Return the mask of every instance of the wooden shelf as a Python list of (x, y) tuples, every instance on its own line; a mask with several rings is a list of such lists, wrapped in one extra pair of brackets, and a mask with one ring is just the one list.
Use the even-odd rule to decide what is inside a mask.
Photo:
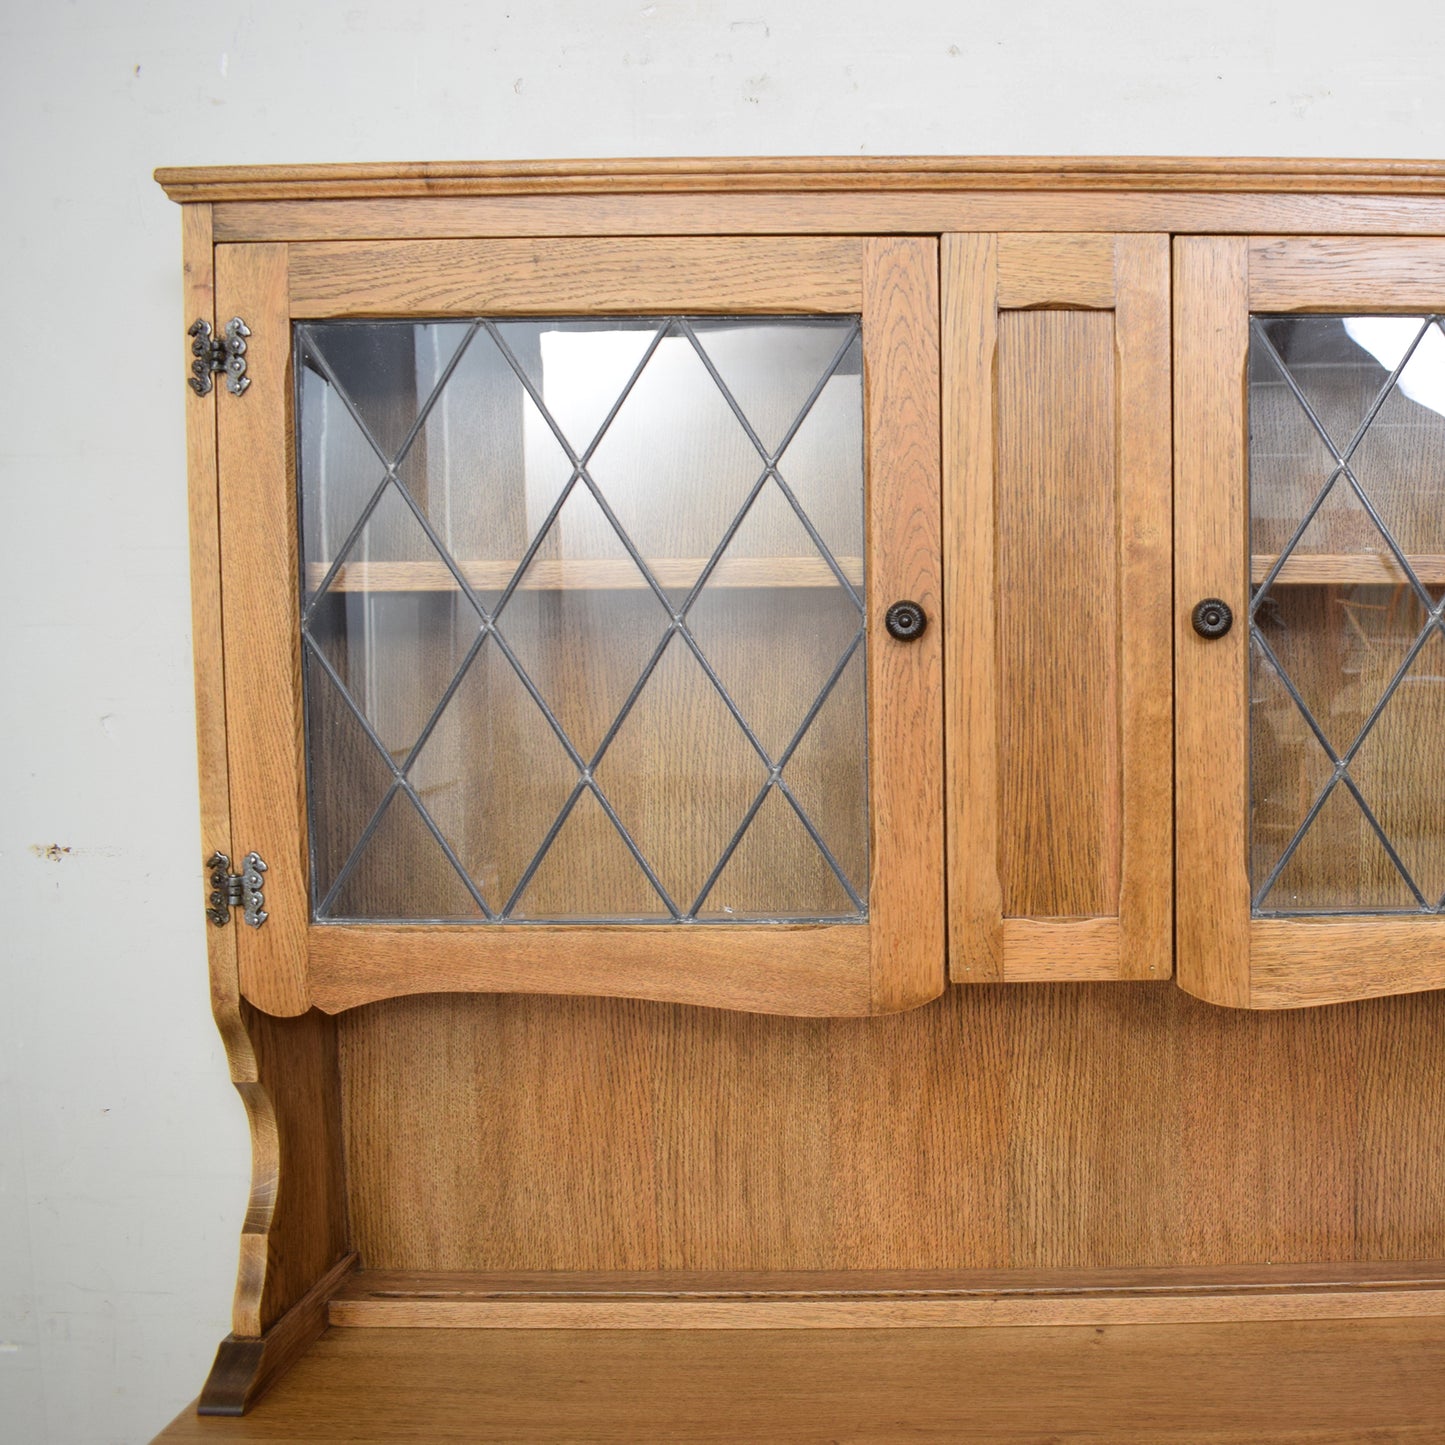
[[(744, 589), (787, 588), (819, 588), (837, 584), (835, 574), (821, 556), (759, 557), (723, 558), (711, 574), (708, 585)], [(519, 585), (521, 590), (639, 590), (647, 586), (635, 565), (625, 559), (545, 559), (534, 561)], [(330, 592), (418, 592), (447, 591), (456, 587), (452, 572), (441, 562), (362, 561), (344, 564), (330, 585)], [(517, 567), (517, 560), (463, 560), (459, 565), (469, 584), (478, 591), (499, 592), (509, 583)], [(659, 583), (669, 589), (686, 588), (696, 582), (706, 564), (706, 558), (667, 558), (649, 563)], [(863, 585), (862, 557), (839, 557), (839, 564), (853, 586)], [(325, 578), (331, 564), (322, 562), (307, 565), (307, 586), (314, 591)]]
[(1445, 1294), (1445, 1263), (1428, 1261), (1406, 1263), (1067, 1270), (721, 1272), (715, 1273), (425, 1272), (368, 1270), (348, 1275), (327, 1305), (330, 1325), (374, 1328), (725, 1329), (875, 1328), (1141, 1324), (1440, 1315)]
[(1346, 1441), (1438, 1442), (1445, 1409), (1445, 1320), (1438, 1316), (1405, 1319), (1289, 1320), (1231, 1324), (977, 1329), (646, 1331), (331, 1329), (245, 1419), (200, 1418), (186, 1410), (157, 1438), (164, 1445), (254, 1445), (303, 1440), (315, 1445), (428, 1441), (436, 1445), (573, 1441), (715, 1445), (743, 1440), (812, 1445), (822, 1440), (947, 1442), (976, 1445), (1067, 1439), (1088, 1445), (1343, 1445)]
[[(1273, 585), (1397, 585), (1406, 583), (1406, 575), (1390, 555), (1376, 553), (1292, 555), (1281, 570)], [(1445, 554), (1409, 555), (1408, 562), (1424, 585), (1445, 585)], [(1251, 582), (1256, 585), (1264, 581), (1276, 559), (1276, 554), (1254, 555), (1251, 559)]]

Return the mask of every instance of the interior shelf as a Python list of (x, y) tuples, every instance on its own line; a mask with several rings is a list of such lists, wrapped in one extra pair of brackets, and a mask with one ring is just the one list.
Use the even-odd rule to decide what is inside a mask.
[[(1378, 553), (1292, 555), (1285, 563), (1273, 585), (1397, 585), (1406, 583), (1406, 575), (1391, 555)], [(1424, 585), (1445, 585), (1445, 554), (1408, 555), (1407, 561)], [(1257, 586), (1265, 580), (1276, 559), (1276, 554), (1257, 554), (1251, 557), (1251, 582)]]
[[(838, 585), (835, 573), (822, 556), (723, 558), (710, 575), (708, 585), (735, 588), (817, 588)], [(634, 590), (647, 586), (636, 566), (628, 558), (604, 559), (535, 559), (518, 585), (524, 590)], [(361, 592), (427, 592), (452, 590), (456, 584), (452, 572), (440, 561), (359, 561), (345, 563), (331, 582), (328, 591)], [(458, 565), (469, 584), (480, 592), (500, 592), (510, 583), (518, 564), (517, 559), (460, 561)], [(648, 562), (660, 585), (671, 590), (692, 586), (707, 564), (707, 558), (660, 558)], [(839, 567), (856, 588), (864, 582), (862, 557), (839, 557)], [(331, 563), (311, 563), (305, 571), (309, 591), (322, 585)]]

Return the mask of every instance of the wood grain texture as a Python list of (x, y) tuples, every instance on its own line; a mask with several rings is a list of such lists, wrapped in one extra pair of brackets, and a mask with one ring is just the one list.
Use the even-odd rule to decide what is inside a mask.
[(1176, 884), (1176, 974), (1181, 987), (1214, 1003), (1243, 1008), (1249, 1003), (1248, 878), (1245, 869), (1248, 772), (1246, 689), (1247, 628), (1239, 627), (1223, 638), (1205, 642), (1194, 633), (1188, 616), (1197, 599), (1221, 596), (1242, 617), (1246, 612), (1245, 427), (1243, 408), (1249, 303), (1247, 242), (1231, 238), (1181, 238), (1174, 243), (1175, 451)]
[(1116, 237), (1115, 378), (1119, 525), (1119, 693), (1122, 817), (1118, 972), (1125, 978), (1167, 978), (1173, 970), (1173, 704), (1172, 551), (1173, 465), (1171, 355), (1171, 256), (1168, 236)]
[(1110, 234), (1083, 234), (1009, 233), (998, 238), (998, 306), (1002, 309), (1024, 309), (1035, 307), (1112, 310), (1115, 303), (1115, 237)]
[[(301, 1299), (344, 1249), (344, 1193), (341, 1179), (339, 1090), (334, 1024), (317, 1016), (295, 1022), (263, 1016), (242, 1001), (237, 964), (237, 940), (244, 930), (238, 925), (207, 929), (212, 1009), (225, 1046), (231, 1078), (246, 1108), (252, 1143), (252, 1173), (232, 1311), (233, 1340), (257, 1339)], [(203, 848), (237, 855), (231, 843), (221, 576), (221, 543), (217, 470), (216, 402), (229, 394), (217, 389), (203, 399), (187, 389), (187, 439), (192, 552), (192, 600)], [(211, 236), (204, 206), (183, 212), (187, 318), (214, 319)], [(246, 1344), (225, 1348), (231, 1367), (257, 1353)], [(274, 1347), (252, 1362), (258, 1370), (275, 1354)]]
[(1003, 918), (1004, 979), (1011, 982), (1110, 979), (1119, 977), (1122, 936), (1120, 920), (1116, 915), (1090, 918), (1042, 919), (1011, 917)]
[(606, 192), (883, 190), (910, 189), (1130, 190), (1291, 191), (1355, 194), (1438, 195), (1445, 184), (1445, 162), (1412, 160), (1130, 157), (771, 157), (385, 163), (158, 168), (154, 176), (174, 201), (302, 198)]
[(724, 238), (526, 240), (297, 243), (290, 247), (290, 308), (292, 316), (481, 314), (501, 310), (522, 314), (667, 312), (857, 312), (860, 308), (860, 241), (850, 238)]
[[(937, 996), (945, 985), (943, 843), (943, 607), (939, 371), (938, 245), (932, 239), (900, 238), (865, 242), (863, 326), (867, 469), (868, 677), (870, 830), (869, 932), (872, 955), (872, 1010), (879, 1013), (910, 1007)], [(891, 639), (884, 624), (887, 607), (900, 598), (918, 603), (933, 625), (907, 644)]]
[(1434, 234), (1445, 231), (1445, 199), (1321, 194), (1216, 194), (1185, 192), (888, 191), (878, 192), (783, 194), (713, 193), (679, 194), (653, 193), (337, 200), (219, 201), (214, 208), (217, 240), (230, 241), (641, 235), (838, 234), (1044, 232), (1259, 234)]
[(1445, 942), (1439, 918), (1426, 916), (1393, 918), (1335, 916), (1310, 919), (1251, 919), (1248, 930), (1252, 1007), (1287, 1008), (1445, 988)]
[(544, 993), (596, 994), (732, 1007), (767, 1013), (862, 1014), (872, 1009), (869, 925), (726, 925), (707, 927), (646, 926), (466, 925), (314, 925), (307, 934), (311, 992), (318, 1006), (332, 1012), (403, 994), (507, 989)]
[(1445, 1313), (1445, 1290), (1213, 1296), (1184, 1296), (988, 1297), (725, 1301), (707, 1298), (638, 1300), (386, 1299), (333, 1301), (327, 1314), (331, 1325), (366, 1328), (461, 1329), (714, 1330), (1032, 1327), (1167, 1324), (1250, 1321), (1438, 1317)]
[(1257, 237), (1249, 242), (1249, 309), (1266, 312), (1363, 310), (1372, 313), (1445, 311), (1445, 250), (1436, 239), (1374, 239), (1367, 241), (1343, 237)]
[(157, 1438), (163, 1442), (268, 1442), (507, 1441), (846, 1441), (875, 1445), (905, 1437), (923, 1444), (1049, 1445), (1065, 1434), (1071, 1445), (1358, 1445), (1367, 1439), (1420, 1445), (1437, 1440), (1445, 1408), (1445, 1326), (1438, 1319), (907, 1331), (641, 1332), (330, 1330), (292, 1374), (244, 1421), (206, 1420), (183, 1414)]
[[(230, 815), (216, 445), (215, 391), (203, 398), (187, 387), (185, 391), (192, 630), (201, 834), (198, 867), (215, 852), (233, 856)], [(207, 926), (206, 937), (212, 1010), (225, 1047), (232, 1079), (239, 1084), (251, 1077), (254, 1064), (239, 1010), (235, 929)], [(210, 206), (198, 204), (182, 208), (184, 327), (199, 319), (215, 325), (214, 272)], [(209, 871), (200, 867), (197, 886), (202, 898)]]
[(333, 1325), (370, 1328), (787, 1329), (1030, 1326), (1445, 1315), (1445, 1279), (1439, 1262), (1404, 1266), (1350, 1265), (1188, 1271), (1180, 1270), (745, 1273), (736, 1275), (537, 1273), (513, 1276), (368, 1271), (350, 1277), (331, 1297), (327, 1315)]
[(986, 983), (1003, 978), (1002, 889), (998, 859), (998, 744), (996, 618), (995, 408), (997, 333), (997, 238), (990, 235), (949, 235), (942, 238), (943, 352), (944, 356), (943, 427), (946, 594), (952, 619), (947, 631), (946, 800), (949, 840), (950, 976), (956, 981)]
[[(966, 597), (951, 635), (949, 733), (952, 922), (951, 971), (956, 980), (1167, 976), (1169, 972), (1171, 799), (1169, 549), (1168, 244), (1166, 237), (996, 237), (997, 264), (981, 258), (980, 242), (959, 238), (957, 255), (972, 247), (969, 269), (947, 271), (945, 318), (952, 288), (960, 306), (957, 341), (949, 346), (950, 463), (950, 575)], [(1022, 303), (1045, 310), (1005, 309), (1006, 295)]]
[(890, 1299), (921, 1300), (963, 1297), (1073, 1298), (1118, 1295), (1138, 1297), (1234, 1296), (1415, 1290), (1435, 1293), (1445, 1287), (1445, 1260), (1414, 1260), (1395, 1263), (1337, 1263), (1169, 1268), (928, 1271), (890, 1270), (682, 1272), (678, 1271), (524, 1271), (508, 1272), (361, 1270), (347, 1276), (332, 1298), (337, 1305), (394, 1300), (410, 1304), (425, 1300), (597, 1300), (696, 1299), (737, 1301)]
[(1119, 900), (1122, 817), (1119, 696), (1120, 642), (1118, 495), (1113, 315), (1107, 312), (1003, 310), (998, 319), (995, 471), (996, 626), (993, 642), (997, 657), (999, 875), (1003, 916), (1042, 918), (1117, 914)]
[(217, 315), (244, 317), (251, 330), (248, 346), (249, 389), (240, 396), (219, 395), (217, 409), (222, 577), (226, 655), (246, 659), (244, 667), (231, 667), (226, 676), (234, 862), (254, 849), (269, 864), (264, 892), (269, 919), (261, 929), (235, 927), (241, 993), (271, 1014), (296, 1015), (306, 1011), (305, 936), (309, 866), (305, 816), (294, 487), (290, 440), (290, 328), (286, 313), (287, 247), (273, 245), (217, 247)]
[(915, 1011), (871, 1019), (789, 1019), (636, 1002), (515, 996), (415, 997), (354, 1010), (339, 1019), (352, 1244), (370, 1267), (404, 1270), (589, 1270), (1074, 1269), (1445, 1258), (1439, 1099), (1445, 1098), (1445, 994), (1290, 1012), (1222, 1010), (1164, 983), (1132, 982), (960, 988)]
[(197, 1405), (197, 1414), (204, 1416), (242, 1416), (277, 1378), (297, 1362), (327, 1326), (327, 1302), (357, 1265), (356, 1255), (346, 1255), (322, 1277), (258, 1339), (232, 1334), (223, 1339)]

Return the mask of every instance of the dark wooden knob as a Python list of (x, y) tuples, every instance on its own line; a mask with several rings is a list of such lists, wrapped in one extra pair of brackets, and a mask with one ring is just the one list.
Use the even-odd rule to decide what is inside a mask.
[(927, 618), (922, 606), (915, 602), (901, 599), (890, 606), (885, 614), (885, 625), (890, 636), (899, 641), (914, 641), (926, 630)]
[(1210, 640), (1222, 637), (1230, 631), (1233, 623), (1233, 611), (1224, 600), (1217, 598), (1206, 598), (1196, 604), (1191, 615), (1191, 622), (1194, 630), (1200, 637)]

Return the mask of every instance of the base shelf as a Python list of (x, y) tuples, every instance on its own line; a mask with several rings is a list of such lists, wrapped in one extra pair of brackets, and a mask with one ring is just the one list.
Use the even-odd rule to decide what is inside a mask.
[(315, 1445), (553, 1441), (778, 1442), (928, 1440), (963, 1445), (1067, 1439), (1086, 1445), (1337, 1445), (1345, 1441), (1438, 1442), (1445, 1411), (1445, 1315), (1412, 1319), (1324, 1320), (1103, 1328), (720, 1332), (328, 1330), (287, 1378), (244, 1419), (202, 1419), (187, 1410), (156, 1438), (165, 1445), (305, 1441)]

